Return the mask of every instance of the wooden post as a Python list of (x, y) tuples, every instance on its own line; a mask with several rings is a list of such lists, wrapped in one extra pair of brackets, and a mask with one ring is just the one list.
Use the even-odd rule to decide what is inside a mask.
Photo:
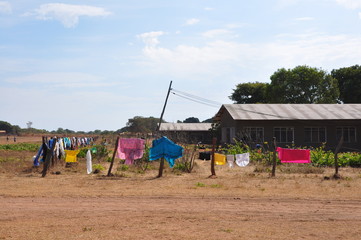
[(211, 166), (211, 175), (208, 177), (212, 178), (216, 178), (215, 167), (215, 147), (217, 142), (217, 138), (215, 137), (213, 137), (212, 142), (212, 151)]
[(334, 178), (339, 179), (340, 177), (339, 173), (338, 158), (338, 153), (342, 146), (344, 140), (342, 135), (340, 139), (340, 140), (335, 150), (334, 160), (335, 166), (335, 171)]
[(162, 157), (160, 162), (159, 173), (157, 177), (158, 178), (162, 177), (164, 166), (164, 158)]
[(107, 176), (109, 177), (111, 174), (112, 169), (114, 162), (114, 161), (116, 154), (119, 142), (119, 135), (116, 140), (115, 146), (113, 154), (112, 159), (108, 172)]
[(277, 146), (276, 139), (274, 136), (273, 141), (274, 146), (273, 159), (273, 163), (271, 177), (275, 177), (276, 168), (277, 160), (277, 152), (276, 154)]

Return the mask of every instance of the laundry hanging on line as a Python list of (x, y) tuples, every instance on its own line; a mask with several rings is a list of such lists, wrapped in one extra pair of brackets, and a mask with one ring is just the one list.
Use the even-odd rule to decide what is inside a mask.
[(151, 161), (156, 160), (160, 158), (164, 158), (167, 161), (171, 168), (173, 167), (176, 159), (182, 157), (183, 153), (183, 147), (180, 146), (176, 144), (170, 140), (166, 137), (163, 137), (152, 141), (152, 148), (150, 148), (150, 155), (149, 160)]
[(86, 159), (87, 173), (88, 174), (92, 173), (92, 157), (91, 152), (88, 148), (86, 155)]
[(214, 163), (217, 165), (225, 165), (226, 163), (226, 155), (218, 153), (214, 153)]
[(77, 154), (81, 151), (79, 150), (65, 150), (66, 155), (65, 160), (65, 162), (69, 163), (76, 162), (77, 162)]
[(126, 164), (129, 165), (133, 164), (134, 159), (139, 159), (143, 157), (145, 145), (145, 141), (144, 139), (134, 138), (121, 138), (123, 139), (119, 139), (117, 150), (117, 158), (124, 159)]
[(234, 166), (234, 159), (235, 161), (234, 155), (227, 155), (226, 157), (227, 163), (229, 168), (233, 168)]
[(244, 167), (248, 165), (250, 161), (250, 153), (244, 153), (240, 154), (236, 154), (236, 164), (240, 167)]
[(282, 164), (283, 163), (311, 163), (310, 154), (310, 150), (308, 149), (287, 149), (278, 147), (276, 150), (278, 152), (278, 156)]

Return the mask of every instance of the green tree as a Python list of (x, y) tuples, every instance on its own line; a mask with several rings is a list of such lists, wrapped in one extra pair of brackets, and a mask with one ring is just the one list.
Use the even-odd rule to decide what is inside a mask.
[(208, 118), (210, 119), (207, 119), (201, 122), (204, 123), (213, 123), (213, 118)]
[(9, 134), (13, 133), (13, 126), (9, 123), (4, 121), (0, 121), (0, 130), (4, 130)]
[(184, 123), (199, 123), (200, 122), (198, 118), (194, 117), (190, 117), (186, 118), (183, 122)]
[[(129, 132), (142, 132), (144, 133), (151, 132), (155, 131), (159, 122), (159, 119), (160, 118), (135, 116), (134, 118), (130, 119), (128, 119), (126, 126)], [(166, 121), (161, 121), (164, 122)]]
[(247, 82), (249, 83), (242, 83), (237, 85), (232, 94), (229, 98), (236, 103), (240, 104), (259, 103), (268, 103), (266, 94), (267, 86), (270, 84), (266, 83), (254, 82), (256, 83)]
[(337, 79), (340, 92), (340, 96), (339, 98), (341, 102), (346, 103), (361, 103), (361, 66), (359, 65), (354, 65), (354, 66), (342, 68), (334, 70), (331, 71), (331, 75), (336, 79)]
[(275, 72), (271, 77), (271, 83), (267, 89), (268, 100), (272, 103), (337, 103), (339, 96), (339, 91), (336, 78), (335, 80), (331, 75), (320, 69), (304, 66), (298, 66), (293, 69), (289, 69), (287, 70), (283, 68)]

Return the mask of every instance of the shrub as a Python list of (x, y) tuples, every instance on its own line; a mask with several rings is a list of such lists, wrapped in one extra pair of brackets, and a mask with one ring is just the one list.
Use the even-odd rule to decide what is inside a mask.
[(93, 167), (93, 171), (97, 170), (100, 171), (104, 171), (105, 169), (105, 167), (100, 164), (93, 164), (92, 169)]
[(41, 147), (40, 146), (39, 144), (29, 143), (19, 143), (15, 144), (8, 144), (0, 145), (0, 150), (5, 150), (22, 151), (39, 151), (37, 150)]

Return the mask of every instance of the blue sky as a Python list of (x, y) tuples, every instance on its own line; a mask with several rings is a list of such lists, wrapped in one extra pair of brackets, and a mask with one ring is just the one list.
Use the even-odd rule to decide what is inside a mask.
[[(218, 1), (212, 0), (186, 0), (182, 1), (162, 0), (92, 0), (84, 1), (0, 0), (0, 81), (1, 103), (0, 120), (25, 128), (28, 121), (33, 122), (33, 128), (55, 130), (60, 127), (77, 131), (106, 130), (116, 130), (124, 127), (129, 118), (136, 116), (159, 117), (170, 81), (174, 89), (221, 103), (231, 103), (228, 97), (239, 82), (270, 82), (270, 76), (280, 68), (292, 68), (303, 65), (320, 68), (329, 72), (333, 69), (360, 64), (361, 56), (361, 0), (255, 0), (251, 1), (239, 0)], [(219, 108), (200, 104), (171, 94), (164, 117), (165, 121), (174, 122), (194, 116), (204, 120), (213, 116)]]

